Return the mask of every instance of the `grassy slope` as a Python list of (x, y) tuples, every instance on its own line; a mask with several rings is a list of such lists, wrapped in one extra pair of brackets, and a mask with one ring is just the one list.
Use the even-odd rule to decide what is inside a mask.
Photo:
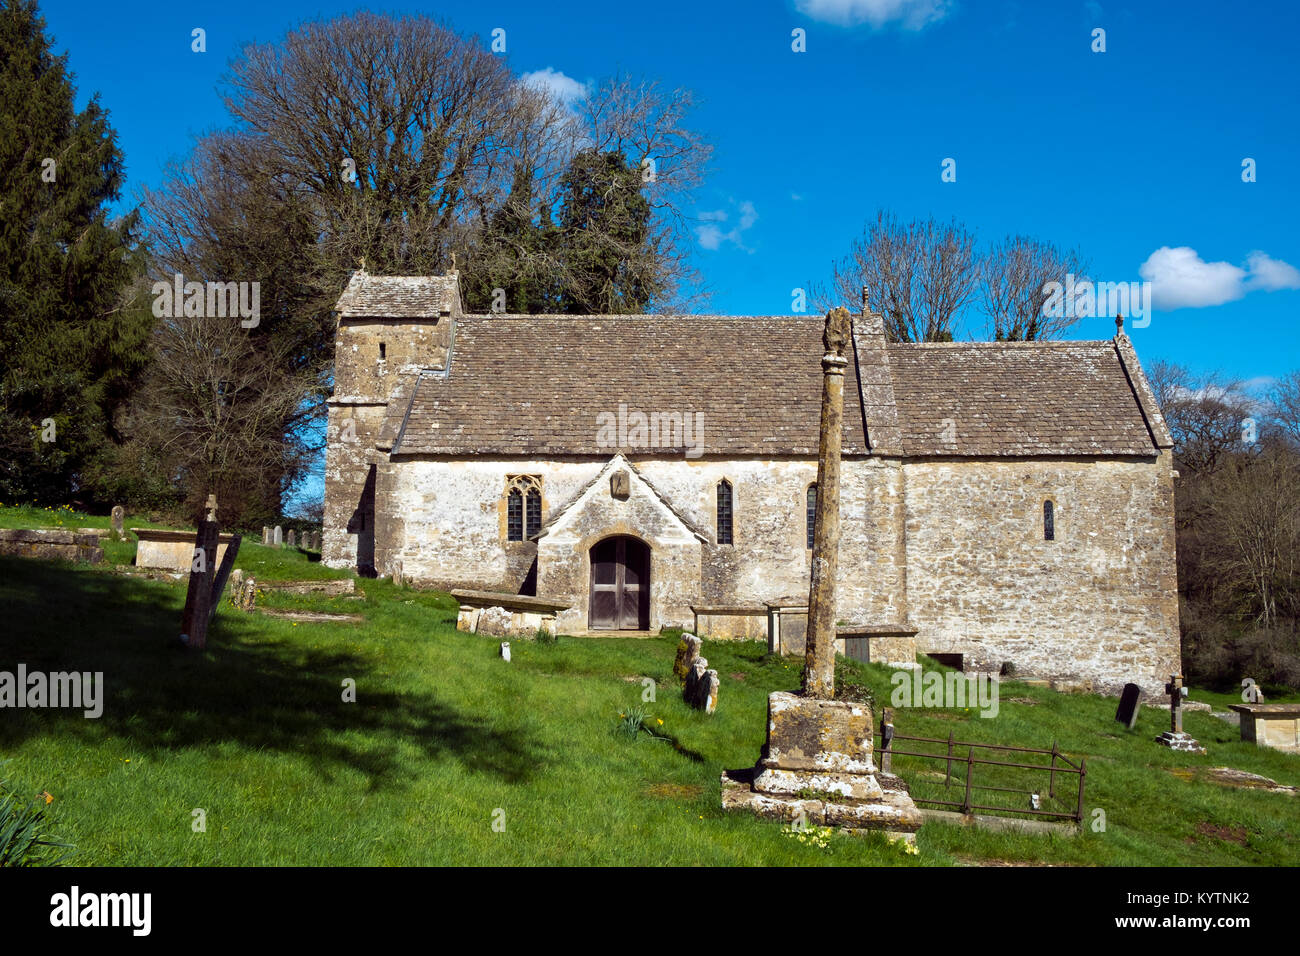
[[(919, 858), (874, 839), (836, 838), (829, 851), (791, 841), (779, 825), (718, 810), (718, 772), (754, 763), (763, 739), (766, 693), (797, 686), (798, 662), (767, 657), (756, 643), (706, 643), (705, 653), (722, 678), (719, 712), (709, 718), (683, 706), (670, 678), (674, 640), (563, 639), (551, 647), (515, 640), (510, 665), (498, 659), (498, 641), (454, 631), (455, 603), (445, 595), (394, 589), (387, 581), (359, 581), (362, 601), (267, 594), (263, 603), (363, 613), (367, 624), (295, 624), (221, 608), (203, 656), (174, 647), (185, 586), (57, 563), (0, 558), (0, 669), (103, 670), (110, 698), (102, 719), (88, 720), (67, 711), (6, 711), (0, 714), (0, 756), (13, 758), (8, 773), (32, 789), (52, 792), (57, 832), (79, 846), (76, 862), (88, 864), (758, 864), (941, 864), (986, 858), (1099, 865), (1295, 864), (1300, 861), (1300, 798), (1222, 788), (1169, 772), (1188, 767), (1230, 765), (1300, 785), (1300, 758), (1242, 745), (1236, 728), (1206, 714), (1188, 714), (1186, 728), (1211, 748), (1209, 758), (1172, 754), (1149, 740), (1167, 725), (1167, 713), (1147, 709), (1131, 734), (1113, 722), (1114, 701), (1005, 684), (996, 720), (956, 711), (903, 710), (896, 721), (900, 733), (1048, 747), (1055, 737), (1066, 754), (1088, 756), (1087, 808), (1103, 807), (1108, 828), (1073, 838), (992, 834), (935, 824), (921, 830)], [(647, 706), (681, 744), (622, 740), (613, 733), (619, 713), (641, 702), (643, 676), (656, 678), (658, 701)], [(338, 576), (297, 554), (244, 543), (238, 563), (264, 579)], [(888, 701), (891, 686), (885, 669), (841, 661), (841, 669)], [(191, 832), (192, 808), (207, 810), (207, 833)], [(357, 704), (342, 703), (341, 688), (347, 678), (356, 680)], [(130, 544), (109, 546), (108, 561), (129, 561)], [(505, 832), (491, 829), (496, 809), (504, 810)], [(940, 790), (932, 779), (916, 777), (917, 790)]]

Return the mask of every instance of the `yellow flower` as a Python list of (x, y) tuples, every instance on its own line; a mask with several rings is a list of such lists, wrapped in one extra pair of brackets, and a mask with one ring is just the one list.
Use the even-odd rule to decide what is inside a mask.
[(662, 726), (664, 722), (662, 719), (657, 719), (657, 721), (658, 725)]

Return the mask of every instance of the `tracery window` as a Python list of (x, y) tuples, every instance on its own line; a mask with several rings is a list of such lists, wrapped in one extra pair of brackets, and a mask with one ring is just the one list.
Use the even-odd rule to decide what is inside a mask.
[(529, 539), (541, 529), (542, 500), (541, 495), (541, 480), (539, 476), (524, 475), (507, 476), (507, 506), (506, 525), (508, 541), (521, 541)]

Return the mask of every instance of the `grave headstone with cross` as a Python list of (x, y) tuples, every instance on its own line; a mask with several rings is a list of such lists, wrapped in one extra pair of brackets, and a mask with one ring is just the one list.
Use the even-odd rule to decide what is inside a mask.
[(1181, 675), (1171, 675), (1164, 689), (1170, 698), (1170, 730), (1155, 738), (1156, 742), (1177, 751), (1204, 754), (1205, 750), (1196, 739), (1184, 732), (1182, 703), (1188, 692)]

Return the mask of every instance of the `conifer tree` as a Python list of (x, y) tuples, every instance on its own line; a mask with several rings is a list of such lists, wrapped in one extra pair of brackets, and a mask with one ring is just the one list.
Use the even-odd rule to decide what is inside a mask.
[(87, 466), (111, 445), (113, 409), (122, 401), (145, 362), (152, 318), (145, 295), (132, 293), (133, 282), (144, 270), (134, 213), (110, 222), (108, 205), (117, 199), (123, 182), (123, 158), (106, 113), (95, 96), (80, 113), (65, 56), (55, 55), (34, 0), (0, 0), (0, 497), (57, 502), (86, 494)]

